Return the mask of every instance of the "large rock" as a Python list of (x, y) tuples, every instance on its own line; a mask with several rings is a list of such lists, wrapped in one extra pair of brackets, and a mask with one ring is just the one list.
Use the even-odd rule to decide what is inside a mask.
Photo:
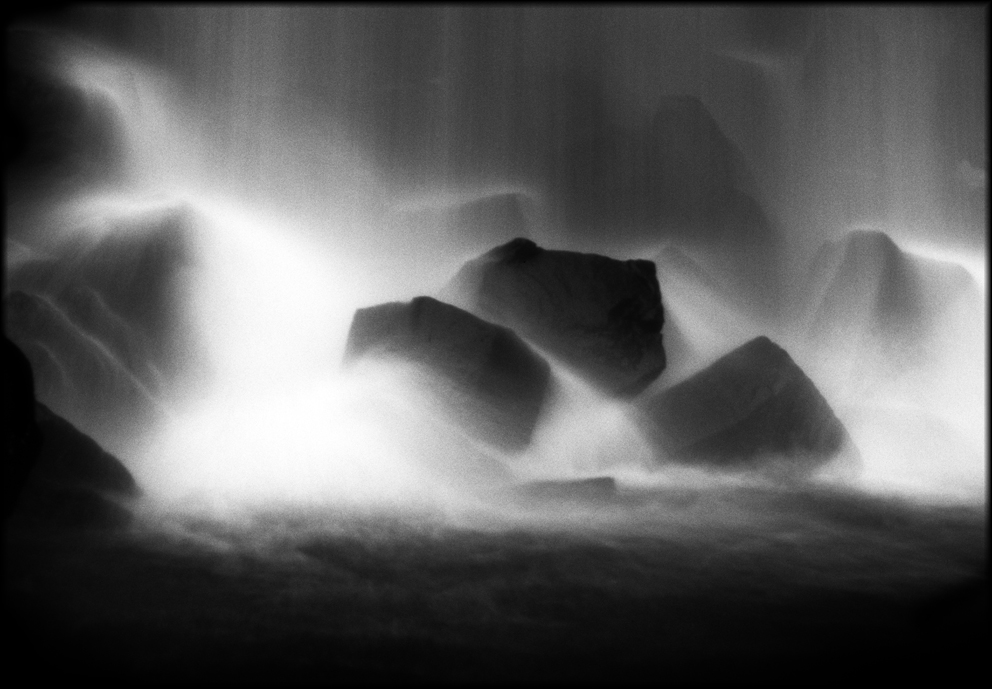
[(622, 261), (598, 255), (542, 249), (530, 240), (518, 238), (466, 264), (444, 290), (445, 297), (483, 318), (511, 328), (570, 367), (600, 390), (615, 396), (632, 396), (641, 391), (660, 375), (666, 364), (661, 332), (664, 318), (661, 296), (653, 262), (641, 260)]
[(34, 382), (30, 362), (21, 350), (5, 336), (4, 340), (5, 414), (5, 439), (4, 502), (5, 516), (9, 516), (27, 479), (37, 462), (42, 443), (42, 434), (36, 418)]
[(124, 526), (131, 519), (127, 502), (141, 494), (130, 472), (115, 458), (103, 450), (96, 442), (33, 398), (31, 381), (32, 373), (27, 359), (13, 343), (5, 339), (5, 361), (6, 377), (10, 384), (6, 398), (7, 405), (5, 418), (7, 422), (5, 516), (18, 524), (94, 527)]
[(418, 297), (407, 303), (389, 303), (358, 310), (354, 316), (345, 351), (346, 364), (368, 357), (406, 362), (420, 368), (424, 374), (423, 386), (433, 401), (441, 406), (471, 435), (503, 449), (513, 451), (523, 449), (529, 442), (547, 393), (550, 377), (550, 366), (511, 330), (487, 322), (458, 308), (429, 297)]
[(71, 43), (65, 37), (37, 29), (22, 27), (8, 31), (5, 91), (8, 184), (20, 194), (61, 192), (122, 179), (126, 164), (126, 145), (117, 108), (111, 97), (100, 89), (84, 84), (85, 70), (69, 70), (66, 65), (71, 55), (91, 60), (97, 59), (96, 50), (79, 42)]
[(847, 450), (850, 442), (846, 431), (818, 390), (786, 352), (763, 335), (747, 342), (688, 379), (642, 402), (641, 415), (645, 431), (658, 446), (661, 459), (732, 469), (788, 458), (790, 466), (800, 470), (812, 468)]
[(108, 213), (102, 228), (81, 228), (42, 250), (32, 252), (9, 267), (5, 300), (5, 327), (10, 338), (22, 348), (34, 367), (38, 399), (116, 452), (122, 449), (117, 443), (131, 436), (131, 430), (145, 428), (165, 397), (183, 389), (185, 383), (202, 377), (206, 370), (205, 352), (188, 320), (189, 270), (196, 260), (192, 236), (193, 215), (183, 207), (168, 207), (135, 214)]
[(815, 257), (809, 271), (809, 295), (805, 313), (804, 334), (811, 373), (830, 384), (836, 397), (857, 400), (893, 385), (916, 384), (914, 394), (936, 399), (956, 398), (973, 406), (980, 404), (983, 375), (980, 371), (985, 354), (986, 302), (976, 281), (962, 265), (903, 250), (888, 234), (877, 230), (856, 230), (823, 245)]

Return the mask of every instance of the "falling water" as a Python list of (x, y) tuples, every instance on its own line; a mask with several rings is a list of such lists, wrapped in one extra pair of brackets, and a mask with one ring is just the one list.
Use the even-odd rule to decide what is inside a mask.
[[(686, 360), (673, 362), (668, 375), (682, 377), (753, 336), (768, 332), (794, 354), (849, 426), (866, 462), (862, 485), (883, 491), (984, 497), (985, 389), (984, 323), (965, 334), (960, 356), (946, 356), (922, 385), (898, 385), (861, 400), (817, 373), (815, 355), (797, 333), (793, 300), (806, 264), (820, 243), (854, 227), (881, 227), (907, 251), (954, 261), (971, 271), (987, 300), (983, 199), (986, 187), (984, 61), (964, 10), (810, 9), (775, 35), (759, 27), (763, 14), (742, 9), (624, 8), (149, 8), (74, 9), (53, 36), (63, 78), (108, 112), (122, 148), (120, 173), (36, 201), (37, 214), (9, 214), (10, 240), (42, 253), (72, 232), (100, 234), (102, 227), (165, 208), (184, 208), (191, 214), (196, 258), (178, 297), (208, 355), (210, 373), (163, 397), (161, 416), (122, 456), (152, 495), (187, 499), (431, 505), (500, 481), (612, 474), (631, 485), (688, 480), (685, 473), (659, 471), (623, 403), (607, 402), (562, 369), (557, 396), (523, 457), (508, 457), (470, 442), (433, 412), (411, 403), (402, 382), (373, 367), (349, 376), (338, 370), (348, 326), (355, 308), (437, 292), (463, 261), (499, 242), (458, 243), (442, 231), (408, 234), (403, 209), (512, 189), (536, 199), (529, 235), (548, 248), (594, 250), (617, 258), (646, 257), (672, 238), (725, 281), (732, 299), (661, 277), (668, 314), (698, 346)], [(660, 97), (683, 93), (700, 99), (751, 170), (738, 180), (767, 211), (767, 265), (740, 268), (740, 238), (709, 236), (698, 227), (707, 199), (654, 227), (638, 179), (650, 179), (650, 159), (638, 144)], [(622, 206), (597, 216), (574, 197), (607, 182), (618, 184)], [(769, 289), (776, 295), (766, 310), (752, 308)], [(960, 343), (953, 332), (942, 340), (949, 348)], [(767, 273), (763, 288), (746, 280)]]

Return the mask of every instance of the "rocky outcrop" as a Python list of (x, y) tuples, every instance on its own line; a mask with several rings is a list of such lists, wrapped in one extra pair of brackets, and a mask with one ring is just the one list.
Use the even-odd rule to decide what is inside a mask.
[(851, 449), (848, 434), (816, 387), (785, 351), (766, 337), (758, 337), (739, 347), (688, 379), (640, 403), (643, 428), (656, 445), (661, 461), (675, 461), (731, 469), (787, 460), (787, 470), (806, 471)]
[(166, 392), (205, 372), (205, 357), (185, 314), (188, 269), (195, 259), (190, 228), (194, 218), (182, 207), (168, 207), (126, 217), (110, 216), (106, 220), (111, 225), (94, 234), (84, 229), (43, 252), (36, 252), (9, 269), (5, 299), (5, 327), (10, 338), (21, 347), (34, 367), (38, 399), (108, 447), (133, 429), (145, 426)]
[(655, 164), (653, 171), (662, 196), (681, 210), (699, 207), (715, 196), (724, 194), (740, 185), (746, 178), (746, 164), (743, 156), (736, 146), (723, 132), (704, 104), (697, 97), (688, 95), (668, 95), (661, 98), (652, 120), (651, 155)]
[(423, 203), (398, 213), (398, 225), (410, 235), (417, 238), (422, 242), (425, 237), (443, 238), (446, 248), (452, 252), (476, 252), (497, 242), (505, 242), (517, 237), (530, 235), (530, 218), (532, 200), (523, 194), (514, 192), (486, 195), (474, 199), (448, 203)]
[(511, 330), (485, 321), (458, 308), (429, 297), (418, 297), (407, 303), (389, 303), (358, 310), (353, 319), (346, 346), (345, 363), (350, 364), (364, 358), (399, 361), (417, 367), (423, 374), (420, 388), (470, 435), (503, 449), (513, 451), (522, 449), (528, 444), (548, 391), (550, 376), (550, 365)]
[[(821, 246), (809, 269), (810, 296), (806, 307), (804, 327), (810, 362), (817, 377), (835, 385), (839, 396), (857, 399), (899, 379), (923, 380), (930, 393), (949, 384), (958, 389), (967, 382), (951, 373), (963, 362), (980, 362), (984, 356), (985, 304), (976, 280), (960, 265), (904, 251), (884, 231), (858, 230)], [(967, 373), (977, 385), (982, 377), (970, 369)], [(976, 387), (967, 397), (978, 400), (982, 394)]]
[(66, 68), (67, 55), (74, 51), (92, 59), (97, 51), (81, 42), (70, 44), (61, 36), (38, 29), (18, 27), (8, 33), (5, 93), (8, 183), (20, 194), (56, 193), (121, 179), (126, 163), (126, 144), (114, 102), (98, 88), (87, 88), (74, 81), (74, 74)]
[(518, 238), (466, 264), (446, 287), (443, 296), (487, 320), (507, 326), (557, 358), (604, 393), (617, 396), (632, 396), (641, 391), (660, 375), (666, 363), (661, 334), (664, 318), (660, 292), (653, 262), (640, 260), (620, 261), (600, 255), (542, 249), (530, 240)]
[(138, 496), (140, 491), (130, 472), (115, 458), (101, 448), (97, 443), (33, 398), (30, 382), (32, 375), (27, 358), (8, 340), (5, 344), (5, 366), (7, 379), (11, 384), (6, 397), (7, 405), (5, 419), (7, 423), (5, 507), (5, 516), (18, 524), (70, 526), (75, 527), (113, 527), (126, 525), (130, 519), (127, 501)]

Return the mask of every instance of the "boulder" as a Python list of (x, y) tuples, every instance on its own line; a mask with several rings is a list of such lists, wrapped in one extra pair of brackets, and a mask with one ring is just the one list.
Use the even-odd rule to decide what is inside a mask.
[(641, 402), (639, 411), (645, 432), (658, 447), (660, 459), (731, 469), (788, 459), (788, 472), (808, 470), (837, 456), (851, 445), (848, 434), (816, 387), (785, 351), (763, 335), (749, 341), (684, 381)]
[(345, 363), (350, 364), (366, 357), (410, 363), (423, 373), (421, 387), (432, 401), (440, 406), (470, 435), (505, 450), (517, 451), (527, 446), (548, 392), (550, 369), (548, 363), (511, 330), (485, 321), (459, 308), (428, 297), (418, 297), (407, 303), (389, 303), (358, 310), (353, 319), (346, 346)]
[(961, 264), (902, 249), (888, 234), (877, 230), (856, 230), (821, 246), (808, 271), (808, 296), (803, 324), (805, 355), (811, 375), (831, 386), (826, 389), (832, 397), (858, 403), (873, 395), (902, 394), (937, 411), (980, 422), (984, 419), (983, 363), (986, 355), (986, 300), (976, 279)]
[(113, 99), (97, 88), (87, 87), (79, 76), (66, 68), (67, 57), (73, 50), (90, 59), (96, 59), (96, 50), (79, 42), (71, 44), (62, 36), (39, 29), (18, 27), (8, 33), (5, 111), (6, 115), (8, 183), (18, 192), (32, 194), (42, 191), (58, 192), (122, 179), (126, 164), (126, 141), (120, 125), (120, 117)]
[(636, 395), (660, 375), (666, 364), (661, 332), (664, 319), (660, 290), (653, 262), (641, 260), (617, 260), (600, 255), (542, 249), (532, 241), (520, 237), (487, 253), (465, 265), (442, 292), (446, 298), (487, 320), (506, 326), (557, 358), (598, 389), (610, 395), (625, 397)]
[(126, 502), (141, 494), (131, 474), (122, 463), (101, 448), (96, 442), (33, 398), (31, 369), (26, 356), (7, 339), (5, 367), (8, 381), (12, 383), (8, 389), (6, 417), (9, 431), (6, 447), (7, 477), (5, 516), (19, 524), (97, 527), (124, 526), (131, 518)]
[(113, 450), (118, 438), (129, 437), (131, 429), (144, 428), (167, 394), (182, 389), (184, 381), (202, 377), (206, 370), (205, 353), (187, 319), (188, 269), (194, 260), (191, 229), (192, 217), (184, 207), (169, 207), (136, 214), (110, 213), (103, 220), (103, 229), (82, 228), (42, 251), (35, 251), (9, 269), (5, 302), (5, 324), (8, 335), (25, 352), (35, 371), (38, 399)]
[(437, 264), (440, 255), (456, 257), (458, 264), (467, 257), (475, 256), (497, 243), (504, 243), (514, 238), (531, 236), (531, 224), (535, 203), (528, 195), (517, 192), (489, 194), (468, 199), (447, 200), (428, 197), (409, 202), (394, 209), (389, 218), (388, 230), (380, 239), (384, 242), (380, 248), (387, 252), (401, 251), (407, 258), (414, 257)]

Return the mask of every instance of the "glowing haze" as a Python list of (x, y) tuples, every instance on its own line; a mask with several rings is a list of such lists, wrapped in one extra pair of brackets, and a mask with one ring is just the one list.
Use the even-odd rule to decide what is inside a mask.
[[(595, 119), (568, 125), (565, 104), (532, 85), (511, 86), (520, 69), (553, 75), (573, 66), (600, 90), (610, 118), (632, 123), (650, 111), (659, 94), (688, 92), (700, 97), (749, 161), (755, 194), (779, 228), (789, 289), (781, 318), (764, 321), (724, 295), (662, 283), (668, 316), (697, 348), (657, 384), (664, 387), (762, 331), (782, 343), (813, 378), (851, 432), (864, 458), (861, 486), (933, 497), (984, 499), (987, 395), (986, 324), (949, 319), (942, 341), (950, 350), (937, 364), (859, 397), (820, 375), (798, 327), (805, 266), (821, 243), (867, 224), (884, 229), (904, 251), (965, 266), (987, 301), (985, 221), (984, 55), (963, 54), (954, 39), (968, 22), (952, 10), (906, 11), (896, 23), (883, 9), (804, 10), (777, 42), (755, 29), (761, 19), (742, 9), (513, 10), (196, 8), (111, 8), (133, 20), (129, 29), (100, 29), (109, 14), (83, 9), (67, 20), (71, 28), (109, 48), (67, 35), (60, 39), (65, 79), (110, 109), (126, 144), (124, 179), (39, 202), (55, 237), (15, 218), (7, 237), (40, 252), (71, 232), (95, 231), (101, 217), (136, 217), (163, 207), (185, 207), (192, 216), (197, 257), (180, 298), (210, 359), (211, 375), (181, 399), (165, 400), (162, 420), (122, 458), (154, 497), (169, 500), (431, 505), (474, 500), (505, 480), (612, 475), (630, 486), (704, 479), (689, 470), (658, 470), (624, 403), (605, 401), (566, 372), (526, 454), (510, 458), (474, 444), (410, 392), (408, 378), (370, 365), (345, 375), (339, 366), (354, 309), (436, 292), (471, 253), (450, 250), (443, 233), (403, 236), (403, 207), (515, 188), (538, 200), (530, 235), (549, 248), (593, 247), (620, 259), (659, 250), (664, 241), (605, 227), (597, 237), (577, 237), (561, 224), (546, 199), (547, 182), (537, 174), (568, 165), (554, 151), (569, 127), (598, 126)], [(514, 108), (536, 122), (552, 123), (539, 166), (518, 164)], [(733, 103), (741, 69), (767, 96)], [(444, 92), (425, 124), (421, 110), (382, 111), (419, 102), (436, 89)], [(948, 92), (941, 75), (965, 62), (959, 89)], [(944, 97), (952, 115), (939, 115), (933, 100)], [(475, 140), (463, 129), (466, 120), (478, 122)], [(457, 147), (491, 140), (468, 155)], [(393, 24), (412, 21), (408, 38)], [(404, 63), (423, 49), (422, 63)], [(934, 50), (913, 51), (915, 40)]]

